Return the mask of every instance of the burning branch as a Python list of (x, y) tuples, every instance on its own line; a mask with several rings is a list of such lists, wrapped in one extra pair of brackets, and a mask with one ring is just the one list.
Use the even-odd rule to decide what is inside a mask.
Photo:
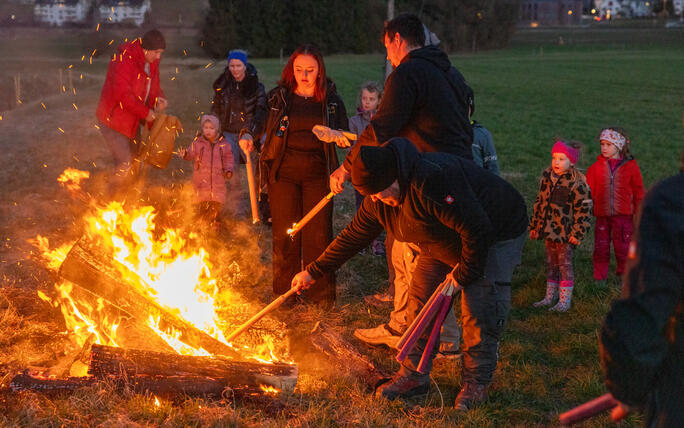
[(290, 237), (293, 237), (297, 233), (314, 217), (330, 202), (335, 195), (333, 192), (330, 192), (309, 211), (300, 221), (293, 224), (292, 228), (288, 229), (287, 232)]

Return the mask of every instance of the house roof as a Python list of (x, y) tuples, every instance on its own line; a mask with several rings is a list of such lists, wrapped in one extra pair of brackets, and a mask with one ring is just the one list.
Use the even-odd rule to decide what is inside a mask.
[(74, 6), (78, 4), (80, 0), (36, 0), (35, 3), (37, 5), (57, 5)]
[(109, 7), (125, 6), (134, 7), (138, 7), (142, 6), (144, 0), (103, 0), (100, 2), (100, 6)]

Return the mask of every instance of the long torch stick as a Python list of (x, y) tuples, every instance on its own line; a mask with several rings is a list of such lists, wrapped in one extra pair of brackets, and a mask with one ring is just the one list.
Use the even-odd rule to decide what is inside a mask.
[(230, 334), (226, 339), (227, 342), (231, 342), (238, 336), (270, 312), (274, 310), (280, 306), (293, 294), (300, 290), (297, 288), (291, 288), (289, 291), (280, 296), (243, 324), (237, 329)]
[(293, 224), (292, 228), (288, 229), (287, 232), (290, 237), (294, 237), (294, 235), (298, 232), (330, 202), (335, 195), (333, 192), (330, 192), (309, 211), (300, 221)]
[(594, 416), (601, 412), (614, 408), (618, 403), (610, 392), (599, 397), (567, 411), (558, 416), (561, 425), (568, 426), (577, 423)]
[(254, 165), (251, 156), (250, 152), (244, 152), (246, 159), (246, 167), (251, 207), (252, 217), (252, 222), (256, 223), (260, 221), (257, 202), (257, 195), (255, 178), (254, 173)]

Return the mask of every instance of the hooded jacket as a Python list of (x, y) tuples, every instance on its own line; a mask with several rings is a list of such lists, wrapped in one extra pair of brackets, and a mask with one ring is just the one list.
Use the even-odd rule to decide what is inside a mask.
[(593, 209), (595, 217), (604, 217), (616, 215), (633, 215), (637, 210), (644, 196), (644, 189), (642, 177), (636, 161), (632, 156), (623, 158), (614, 171), (611, 171), (607, 158), (599, 154), (595, 163), (588, 168), (586, 178), (591, 190), (594, 202)]
[[(131, 139), (135, 138), (139, 122), (146, 118), (150, 110), (154, 108), (159, 97), (165, 97), (160, 87), (159, 72), (159, 59), (149, 66), (149, 76), (145, 71), (145, 56), (139, 38), (133, 41), (120, 45), (117, 53), (111, 59), (96, 112), (96, 116), (101, 123), (127, 137)], [(150, 83), (149, 93), (145, 101), (148, 82)]]
[(534, 205), (532, 218), (530, 222), (529, 229), (537, 232), (540, 239), (545, 239), (555, 242), (568, 243), (571, 236), (581, 241), (590, 227), (589, 219), (592, 205), (590, 189), (583, 174), (573, 166), (554, 182), (552, 178), (552, 170), (550, 166), (543, 172), (540, 181), (539, 192)]
[(473, 131), (468, 118), (468, 106), (466, 100), (467, 83), (459, 71), (452, 67), (446, 54), (436, 47), (426, 46), (409, 52), (398, 67), (387, 78), (382, 100), (374, 117), (361, 135), (344, 162), (345, 170), (351, 171), (351, 165), (362, 145), (379, 145), (392, 138), (400, 136), (408, 139), (422, 152), (442, 152), (455, 154), (468, 159), (472, 159), (471, 147), (473, 139)]
[(214, 95), (211, 111), (220, 119), (222, 132), (229, 132), (241, 135), (248, 132), (256, 142), (261, 138), (267, 113), (267, 103), (264, 86), (259, 82), (256, 69), (252, 64), (248, 62), (244, 80), (237, 82), (230, 72), (229, 67), (225, 69), (223, 74), (213, 83)]
[(414, 243), (420, 247), (421, 253), (455, 267), (453, 273), (460, 285), (466, 286), (483, 276), (489, 247), (496, 242), (516, 238), (525, 232), (527, 221), (526, 207), (523, 198), (515, 188), (504, 180), (479, 167), (470, 160), (443, 153), (420, 153), (408, 139), (394, 138), (387, 145), (397, 157), (401, 199), (399, 206), (393, 207), (366, 197), (351, 223), (342, 231), (317, 260), (307, 266), (306, 270), (315, 278), (334, 271), (361, 249), (366, 246), (385, 229), (399, 241)]
[[(277, 179), (279, 167), (285, 154), (288, 131), (286, 126), (283, 132), (278, 132), (284, 117), (288, 115), (291, 102), (292, 93), (282, 86), (278, 86), (269, 92), (267, 96), (269, 111), (266, 122), (265, 139), (261, 152), (260, 160), (262, 181), (273, 181)], [(333, 129), (348, 130), (348, 120), (343, 100), (337, 93), (335, 84), (328, 79), (325, 101), (322, 105), (321, 115), (322, 123)], [(335, 143), (322, 143), (324, 148), (329, 176), (339, 165)]]
[(199, 135), (193, 141), (183, 157), (186, 160), (193, 161), (193, 183), (197, 198), (199, 202), (210, 201), (215, 201), (224, 204), (226, 201), (226, 196), (225, 173), (234, 170), (234, 159), (230, 144), (221, 136), (213, 143)]
[(656, 185), (645, 197), (624, 277), (622, 296), (613, 302), (604, 322), (600, 337), (600, 354), (606, 385), (616, 399), (629, 405), (646, 407), (646, 427), (680, 427), (684, 418), (684, 192), (684, 171)]

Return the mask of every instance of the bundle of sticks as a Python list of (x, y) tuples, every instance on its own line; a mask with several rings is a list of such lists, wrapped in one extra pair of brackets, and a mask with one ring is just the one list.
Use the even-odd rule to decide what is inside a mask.
[(431, 321), (434, 321), (433, 327), (417, 369), (421, 373), (425, 373), (430, 362), (430, 355), (439, 338), (441, 327), (451, 306), (453, 296), (460, 288), (457, 289), (451, 282), (443, 282), (436, 290), (400, 339), (397, 345), (399, 352), (396, 358), (399, 362), (403, 362), (414, 347), (419, 339), (424, 333)]

